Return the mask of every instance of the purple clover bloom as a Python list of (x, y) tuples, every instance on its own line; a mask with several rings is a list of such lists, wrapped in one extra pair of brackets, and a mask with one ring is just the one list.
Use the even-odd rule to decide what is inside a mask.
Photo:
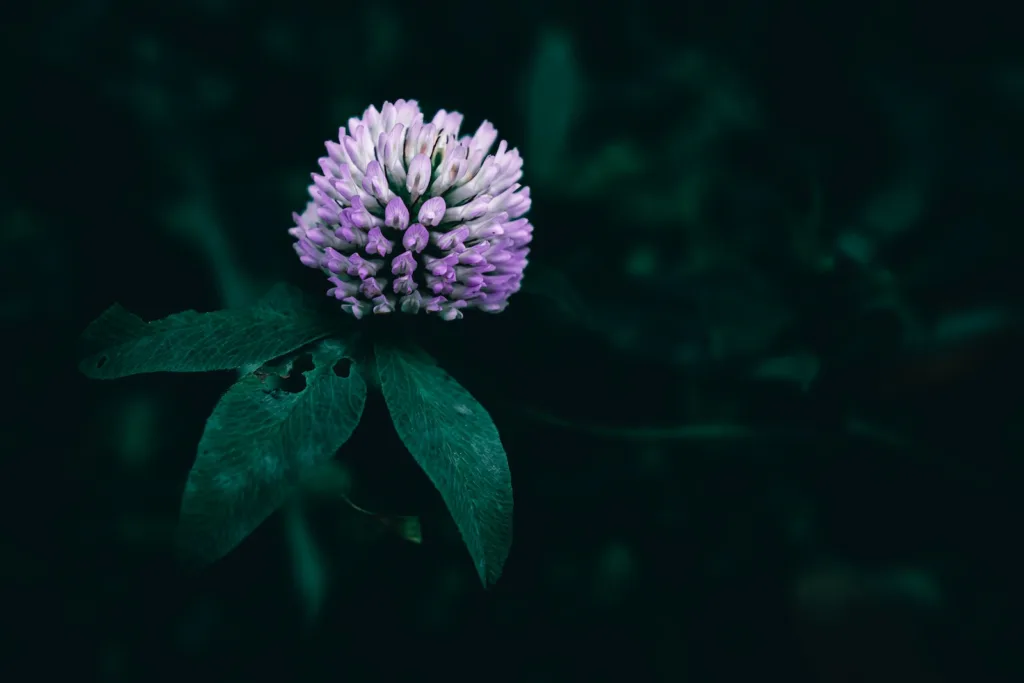
[(493, 154), (488, 153), (497, 139), (497, 130), (485, 120), (473, 135), (459, 137), (462, 114), (440, 110), (426, 123), (416, 100), (385, 102), (380, 112), (373, 106), (339, 130), (339, 140), (326, 142), (327, 156), (318, 160), (323, 174), (312, 174), (311, 200), (302, 215), (294, 214), (295, 251), (304, 265), (324, 271), (333, 286), (327, 292), (342, 302), (342, 309), (358, 318), (368, 314), (434, 312), (447, 321), (462, 318), (464, 309), (474, 308), (494, 313), (504, 310), (511, 295), (520, 289), (533, 229), (525, 215), (531, 204), (529, 188), (520, 185), (522, 158), (502, 140)]

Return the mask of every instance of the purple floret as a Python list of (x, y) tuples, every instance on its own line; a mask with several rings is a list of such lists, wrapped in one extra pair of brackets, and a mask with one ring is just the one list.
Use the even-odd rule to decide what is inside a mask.
[(459, 137), (462, 114), (441, 110), (426, 124), (416, 100), (385, 102), (380, 112), (372, 106), (339, 130), (339, 140), (326, 142), (327, 156), (318, 160), (323, 174), (312, 174), (311, 200), (302, 214), (294, 214), (295, 251), (304, 265), (324, 271), (332, 285), (327, 293), (340, 301), (342, 309), (358, 318), (368, 314), (433, 312), (447, 320), (460, 319), (467, 308), (500, 313), (521, 284), (534, 228), (524, 216), (531, 206), (529, 188), (520, 185), (522, 158), (502, 140), (493, 154), (488, 153), (497, 139), (497, 130), (485, 120), (473, 135)]

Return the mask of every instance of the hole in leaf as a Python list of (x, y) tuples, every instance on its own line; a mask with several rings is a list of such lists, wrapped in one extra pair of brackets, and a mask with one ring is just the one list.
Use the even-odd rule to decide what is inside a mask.
[(313, 369), (314, 365), (312, 357), (308, 352), (296, 357), (286, 375), (282, 376), (278, 385), (280, 390), (290, 393), (298, 393), (304, 390), (307, 384), (305, 372)]
[(107, 362), (108, 358), (106, 356), (102, 356), (96, 361), (95, 366), (97, 369), (102, 368)]
[(339, 377), (348, 377), (351, 371), (351, 360), (344, 358), (335, 363), (332, 369), (335, 375)]

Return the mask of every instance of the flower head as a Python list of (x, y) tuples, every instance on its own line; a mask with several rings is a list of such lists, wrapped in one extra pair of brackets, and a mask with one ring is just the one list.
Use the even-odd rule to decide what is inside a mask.
[(502, 140), (493, 154), (489, 154), (498, 132), (487, 120), (470, 136), (458, 137), (463, 115), (441, 110), (427, 123), (415, 100), (385, 102), (380, 112), (373, 106), (339, 130), (339, 140), (326, 142), (327, 156), (319, 159), (322, 174), (312, 173), (311, 200), (302, 214), (294, 214), (295, 251), (304, 265), (324, 271), (333, 286), (327, 292), (341, 301), (343, 310), (359, 318), (367, 314), (434, 312), (446, 320), (462, 318), (464, 308), (498, 313), (507, 306), (508, 298), (520, 288), (533, 227), (524, 216), (530, 207), (529, 188), (520, 185), (522, 158)]

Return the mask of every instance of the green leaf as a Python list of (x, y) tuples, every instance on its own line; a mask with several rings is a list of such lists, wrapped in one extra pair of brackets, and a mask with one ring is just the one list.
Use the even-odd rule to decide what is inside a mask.
[(378, 345), (375, 349), (377, 370), (383, 395), (399, 437), (440, 493), (462, 535), (484, 586), (492, 584), (499, 578), (512, 541), (513, 493), (507, 459), (496, 428), (486, 410), (461, 386), (423, 352)]
[(264, 298), (251, 307), (203, 313), (185, 311), (148, 323), (116, 304), (89, 325), (83, 334), (83, 341), (92, 353), (80, 363), (79, 368), (88, 377), (96, 379), (114, 379), (136, 374), (159, 372), (198, 372), (235, 369), (250, 365), (257, 366), (326, 336), (332, 332), (331, 321), (303, 306), (300, 294), (286, 285), (278, 285)]
[(532, 66), (528, 73), (528, 80), (524, 100), (526, 104), (526, 146), (531, 165), (531, 181), (538, 183), (556, 182), (562, 177), (569, 157), (567, 149), (575, 121), (581, 105), (583, 76), (570, 34), (556, 29), (547, 29), (541, 32)]
[(259, 375), (245, 375), (223, 395), (207, 422), (183, 496), (177, 543), (183, 556), (196, 563), (209, 563), (228, 553), (286, 501), (290, 494), (309, 473), (331, 459), (353, 433), (362, 415), (366, 397), (366, 383), (353, 366), (345, 377), (337, 374), (348, 363), (346, 349), (337, 339), (325, 340), (311, 352), (314, 368), (305, 372), (306, 387), (294, 393), (270, 387)]

